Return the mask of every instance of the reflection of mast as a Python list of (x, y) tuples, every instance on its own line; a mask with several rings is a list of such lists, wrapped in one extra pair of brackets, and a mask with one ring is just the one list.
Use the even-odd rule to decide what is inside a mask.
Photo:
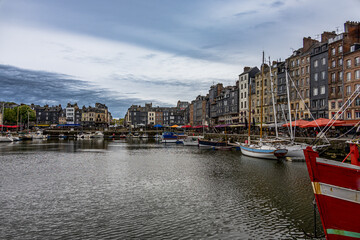
[(249, 90), (248, 95), (248, 99), (249, 105), (248, 103), (249, 109), (249, 115), (248, 119), (249, 117), (248, 126), (248, 143), (250, 146), (250, 142), (251, 136), (250, 138), (251, 130), (251, 79), (249, 76), (248, 88)]

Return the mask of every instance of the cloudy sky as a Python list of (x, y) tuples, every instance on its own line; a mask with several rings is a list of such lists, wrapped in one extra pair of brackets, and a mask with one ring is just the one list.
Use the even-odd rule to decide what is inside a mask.
[(81, 105), (92, 105), (96, 102), (106, 103), (115, 117), (123, 117), (129, 105), (150, 102), (154, 105), (174, 106), (178, 100), (190, 101), (200, 94), (206, 94), (212, 84), (220, 82), (226, 85), (233, 85), (244, 66), (259, 66), (261, 62), (261, 51), (273, 59), (286, 59), (296, 49), (302, 46), (302, 38), (309, 36), (316, 39), (324, 31), (335, 31), (342, 32), (344, 22), (348, 20), (359, 21), (360, 0), (344, 0), (340, 5), (338, 0), (290, 0), (286, 1), (256, 0), (251, 1), (235, 0), (63, 0), (56, 1), (41, 0), (0, 0), (0, 100), (51, 105), (76, 101)]

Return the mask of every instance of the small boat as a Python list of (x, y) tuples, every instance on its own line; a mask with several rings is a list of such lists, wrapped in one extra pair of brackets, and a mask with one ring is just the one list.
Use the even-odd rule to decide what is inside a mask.
[(90, 139), (93, 135), (93, 134), (89, 132), (87, 133), (80, 133), (77, 135), (77, 139)]
[(230, 150), (234, 147), (228, 143), (229, 142), (223, 141), (216, 141), (212, 140), (198, 139), (199, 147), (208, 148), (218, 150)]
[(31, 134), (27, 133), (20, 133), (19, 136), (20, 140), (32, 140), (33, 136)]
[(241, 143), (240, 146), (241, 151), (244, 155), (257, 158), (268, 159), (276, 159), (280, 158), (285, 157), (288, 151), (287, 149), (277, 148), (273, 146), (269, 146), (264, 144), (253, 144)]
[(48, 138), (48, 136), (43, 134), (43, 132), (39, 130), (40, 131), (35, 131), (37, 132), (30, 134), (32, 135), (32, 139), (43, 139), (43, 140)]
[(125, 139), (126, 137), (126, 135), (125, 134), (121, 134), (120, 137), (120, 139)]
[(180, 140), (184, 145), (185, 146), (199, 146), (199, 142), (198, 141), (199, 139), (203, 139), (203, 136), (188, 136), (185, 138)]
[(0, 142), (13, 142), (13, 138), (7, 134), (7, 135), (4, 136), (0, 135)]
[[(309, 146), (304, 151), (306, 163), (312, 186), (323, 227), (326, 239), (360, 239), (360, 170), (359, 151), (357, 146), (360, 142), (348, 142), (350, 145), (350, 152), (342, 162), (320, 158), (318, 152), (316, 152)], [(343, 163), (349, 156), (351, 157), (351, 163)]]
[(178, 141), (178, 135), (172, 132), (164, 132), (162, 136), (162, 143), (177, 143)]
[(93, 134), (92, 134), (91, 138), (104, 138), (104, 134), (100, 131), (97, 131)]

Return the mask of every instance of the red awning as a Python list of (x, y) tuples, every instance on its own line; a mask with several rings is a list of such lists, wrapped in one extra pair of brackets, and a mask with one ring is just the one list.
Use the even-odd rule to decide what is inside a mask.
[(190, 125), (185, 125), (180, 128), (192, 128), (192, 126)]
[(359, 125), (360, 121), (359, 119), (357, 120), (342, 120), (343, 123), (336, 123), (336, 126), (354, 126)]
[(0, 129), (1, 127), (6, 128), (20, 128), (20, 126), (18, 125), (12, 125), (14, 126), (8, 125), (0, 125)]
[[(302, 127), (302, 126), (307, 124), (310, 122), (305, 120), (299, 119), (299, 120), (293, 121), (292, 122), (291, 126), (294, 127), (292, 126)], [(281, 125), (284, 127), (286, 127), (290, 126), (290, 122), (285, 124)]]
[[(344, 123), (344, 121), (340, 120), (336, 120), (321, 118), (318, 119), (310, 122), (309, 123), (302, 126), (299, 126), (303, 128), (310, 127), (323, 127), (328, 125), (338, 126)], [(333, 125), (332, 123), (335, 121), (335, 122)]]

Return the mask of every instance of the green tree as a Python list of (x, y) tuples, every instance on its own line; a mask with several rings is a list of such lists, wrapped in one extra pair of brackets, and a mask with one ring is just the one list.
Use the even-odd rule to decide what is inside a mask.
[(18, 120), (19, 122), (20, 123), (24, 123), (26, 124), (28, 120), (28, 114), (29, 116), (29, 121), (35, 121), (36, 117), (36, 112), (26, 105), (23, 105), (12, 109), (8, 108), (5, 108), (4, 111), (4, 124), (16, 124)]

